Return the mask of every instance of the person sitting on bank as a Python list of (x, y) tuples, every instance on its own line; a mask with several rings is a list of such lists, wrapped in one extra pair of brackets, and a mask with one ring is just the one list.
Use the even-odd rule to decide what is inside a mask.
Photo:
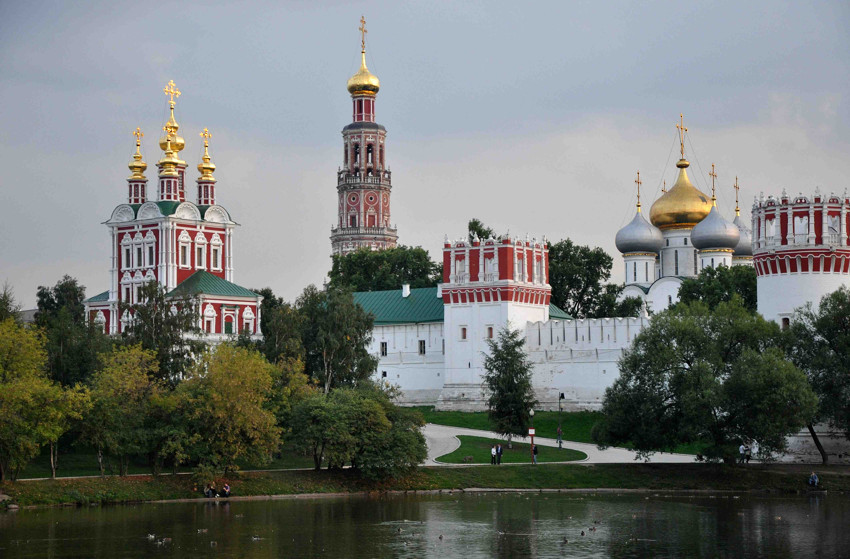
[(214, 492), (213, 492), (210, 484), (207, 484), (203, 492), (205, 496), (205, 497), (209, 498), (213, 497)]
[(819, 486), (819, 479), (816, 473), (812, 471), (811, 475), (808, 480), (808, 485), (816, 490)]
[(225, 483), (223, 487), (222, 496), (226, 498), (230, 497), (231, 490), (229, 484)]

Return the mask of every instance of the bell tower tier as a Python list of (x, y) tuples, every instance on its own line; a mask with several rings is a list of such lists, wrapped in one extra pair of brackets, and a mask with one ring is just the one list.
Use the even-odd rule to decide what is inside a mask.
[(352, 98), (353, 121), (342, 130), (344, 146), (343, 164), (338, 173), (337, 185), (338, 197), (338, 221), (331, 230), (332, 255), (344, 255), (362, 248), (378, 250), (396, 247), (398, 237), (396, 228), (391, 226), (390, 217), (391, 173), (386, 165), (385, 149), (386, 129), (375, 121), (375, 104), (380, 85), (378, 78), (367, 69), (365, 55), (365, 19), (361, 17), (361, 65), (359, 71), (348, 80), (347, 86)]

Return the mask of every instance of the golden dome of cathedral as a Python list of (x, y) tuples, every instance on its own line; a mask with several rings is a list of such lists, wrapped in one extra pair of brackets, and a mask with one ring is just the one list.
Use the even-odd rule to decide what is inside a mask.
[(678, 177), (674, 186), (657, 200), (652, 206), (650, 212), (650, 220), (652, 224), (661, 229), (693, 227), (707, 216), (711, 210), (712, 204), (709, 197), (693, 186), (688, 177), (686, 169), (689, 165), (688, 161), (683, 158), (678, 161), (676, 165), (679, 169)]
[(361, 66), (357, 73), (350, 78), (347, 83), (347, 89), (352, 94), (369, 94), (374, 95), (379, 91), (380, 83), (378, 77), (371, 73), (367, 67), (365, 57), (365, 49), (361, 53)]

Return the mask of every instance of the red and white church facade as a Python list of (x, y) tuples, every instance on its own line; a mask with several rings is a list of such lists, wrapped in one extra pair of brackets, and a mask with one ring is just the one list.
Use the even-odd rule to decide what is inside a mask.
[(196, 298), (199, 306), (198, 324), (209, 338), (215, 341), (243, 332), (255, 337), (261, 336), (260, 323), (261, 296), (234, 283), (233, 233), (237, 225), (223, 206), (217, 204), (215, 170), (209, 154), (209, 133), (206, 128), (200, 134), (204, 142), (204, 154), (199, 165), (195, 201), (187, 199), (187, 163), (178, 157), (186, 145), (174, 116), (175, 98), (181, 94), (171, 81), (165, 91), (170, 99), (170, 118), (163, 128), (165, 133), (158, 143), (163, 155), (157, 163), (158, 174), (156, 196), (149, 198), (145, 164), (141, 152), (142, 132), (136, 129), (136, 152), (128, 166), (132, 174), (127, 180), (127, 202), (116, 207), (106, 224), (110, 231), (111, 243), (110, 289), (84, 301), (88, 319), (102, 326), (105, 332), (115, 334), (121, 333), (132, 319), (130, 306), (140, 302), (140, 288), (148, 282), (158, 282), (174, 299), (186, 297)]

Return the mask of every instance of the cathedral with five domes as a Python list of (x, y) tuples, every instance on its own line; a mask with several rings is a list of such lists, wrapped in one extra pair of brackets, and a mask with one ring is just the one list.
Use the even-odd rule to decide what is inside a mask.
[(736, 183), (736, 217), (730, 222), (723, 217), (717, 207), (714, 186), (716, 174), (712, 165), (712, 194), (710, 198), (691, 183), (687, 170), (691, 164), (684, 157), (684, 134), (687, 130), (681, 122), (677, 127), (680, 133), (680, 159), (677, 163), (678, 175), (674, 186), (665, 192), (651, 207), (649, 221), (643, 216), (640, 200), (640, 177), (635, 181), (638, 185), (637, 211), (631, 222), (617, 232), (615, 240), (617, 248), (623, 255), (625, 267), (625, 287), (621, 297), (637, 297), (644, 301), (647, 310), (658, 312), (678, 301), (678, 291), (683, 279), (695, 277), (706, 267), (741, 265), (752, 266), (751, 232), (742, 219), (737, 204), (737, 178)]

